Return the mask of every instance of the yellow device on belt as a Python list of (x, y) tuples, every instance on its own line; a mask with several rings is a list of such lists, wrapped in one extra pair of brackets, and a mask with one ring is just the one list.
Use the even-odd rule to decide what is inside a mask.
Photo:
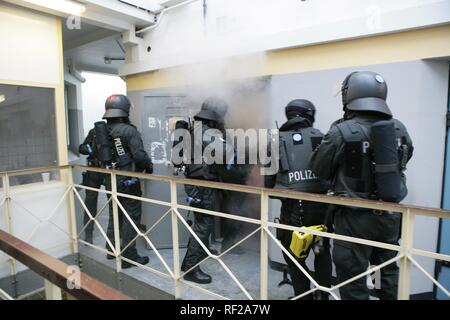
[[(292, 231), (292, 238), (290, 246), (290, 250), (294, 255), (296, 257), (300, 259), (305, 259), (308, 255), (310, 249), (313, 244), (321, 239), (321, 237), (315, 235), (297, 231)], [(317, 225), (311, 226), (305, 228), (311, 230), (325, 232), (327, 231), (327, 227), (324, 225)]]

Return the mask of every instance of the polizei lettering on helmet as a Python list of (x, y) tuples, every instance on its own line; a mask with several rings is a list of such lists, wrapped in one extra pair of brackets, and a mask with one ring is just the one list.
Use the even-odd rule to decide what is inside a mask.
[(312, 171), (313, 170), (302, 170), (298, 171), (292, 171), (288, 173), (289, 183), (291, 183), (301, 181), (314, 180), (318, 179)]

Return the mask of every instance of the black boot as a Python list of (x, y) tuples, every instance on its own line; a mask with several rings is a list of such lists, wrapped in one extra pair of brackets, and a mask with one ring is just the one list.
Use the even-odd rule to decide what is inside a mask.
[[(124, 255), (124, 257), (133, 261), (139, 264), (144, 265), (148, 264), (149, 262), (149, 257), (145, 256), (139, 256), (137, 253), (136, 255), (132, 257), (128, 257)], [(135, 265), (125, 261), (122, 261), (122, 268), (124, 269), (126, 269), (137, 266)]]
[(315, 292), (314, 293), (314, 300), (329, 300), (329, 294), (327, 292), (321, 291), (317, 291)]
[(85, 241), (88, 243), (93, 244), (93, 231), (91, 230), (89, 230), (85, 232)]
[(106, 258), (109, 260), (111, 260), (115, 259), (115, 256), (113, 255), (107, 254)]
[(188, 281), (190, 281), (201, 284), (206, 284), (211, 283), (212, 279), (211, 276), (203, 272), (200, 268), (201, 267), (197, 267), (185, 275), (184, 276), (183, 278)]
[[(108, 260), (112, 260), (115, 259), (115, 256), (110, 254), (107, 254), (106, 257)], [(111, 249), (109, 245), (107, 244), (109, 243), (106, 243), (105, 248), (107, 251), (111, 251)], [(111, 244), (114, 246), (114, 243)]]

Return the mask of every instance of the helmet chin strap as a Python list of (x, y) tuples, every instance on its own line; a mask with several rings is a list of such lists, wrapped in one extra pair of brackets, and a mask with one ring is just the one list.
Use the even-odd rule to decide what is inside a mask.
[(344, 105), (344, 113), (343, 117), (346, 121), (349, 117), (349, 113), (348, 110)]
[(341, 89), (342, 99), (342, 103), (344, 107), (344, 111), (346, 109), (347, 101), (347, 94), (349, 81), (354, 74), (359, 73), (356, 71), (351, 73), (344, 79)]

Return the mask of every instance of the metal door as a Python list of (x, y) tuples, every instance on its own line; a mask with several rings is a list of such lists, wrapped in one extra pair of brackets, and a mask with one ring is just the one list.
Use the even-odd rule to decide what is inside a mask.
[[(170, 123), (172, 119), (189, 117), (192, 111), (186, 98), (182, 96), (145, 96), (143, 108), (140, 110), (141, 128), (144, 145), (146, 150), (153, 160), (154, 166), (154, 174), (169, 176), (173, 175), (173, 169), (170, 159), (170, 154), (172, 143), (170, 139), (171, 130)], [(167, 215), (149, 236), (151, 240), (157, 248), (172, 248), (172, 243), (171, 222), (170, 215)], [(144, 188), (144, 197), (170, 202), (170, 191), (168, 183), (146, 180)], [(143, 203), (143, 215), (142, 222), (149, 227), (157, 221), (160, 217), (166, 213), (169, 208), (162, 206), (147, 203)], [(188, 232), (179, 222), (179, 238), (180, 246), (186, 246), (188, 239)], [(185, 195), (183, 186), (178, 186), (178, 198), (179, 203), (185, 204)]]

